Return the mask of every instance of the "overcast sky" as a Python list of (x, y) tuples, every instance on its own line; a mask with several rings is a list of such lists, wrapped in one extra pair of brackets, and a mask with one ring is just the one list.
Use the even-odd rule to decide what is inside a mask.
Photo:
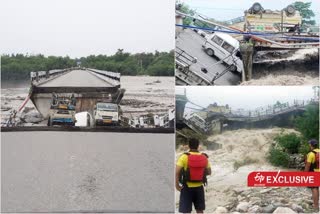
[[(265, 9), (280, 10), (293, 3), (296, 0), (179, 0), (189, 5), (192, 9), (196, 9), (196, 11), (209, 17), (219, 20), (224, 21), (232, 19), (238, 17), (243, 16), (244, 10), (248, 9), (256, 2), (260, 2), (262, 6)], [(308, 2), (312, 2), (311, 8), (316, 15), (316, 20), (319, 24), (320, 12), (320, 0), (297, 0), (297, 1)]]
[[(184, 87), (186, 90), (187, 98), (192, 102), (198, 105), (205, 107), (216, 102), (220, 105), (224, 105), (228, 104), (233, 109), (238, 109), (242, 108), (248, 110), (252, 110), (256, 108), (266, 106), (270, 104), (274, 104), (278, 101), (283, 102), (287, 102), (291, 103), (294, 99), (303, 100), (313, 98), (313, 91), (312, 86), (245, 86), (247, 87), (239, 86), (195, 86), (191, 86), (185, 87), (181, 86), (177, 88), (176, 93), (180, 95)], [(199, 108), (192, 105), (188, 104), (188, 106), (195, 108)]]
[(122, 48), (126, 51), (134, 53), (141, 52), (168, 51), (174, 49), (174, 33), (175, 13), (174, 9), (175, 2), (172, 0), (0, 0), (0, 17), (1, 53), (41, 53), (47, 55), (58, 55), (76, 57), (86, 56), (92, 54), (114, 54), (118, 48)]

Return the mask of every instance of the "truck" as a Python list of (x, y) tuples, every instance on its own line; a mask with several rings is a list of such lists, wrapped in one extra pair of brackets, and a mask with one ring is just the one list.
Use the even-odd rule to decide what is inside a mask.
[(293, 5), (289, 5), (281, 10), (266, 10), (262, 7), (260, 3), (254, 3), (251, 8), (245, 11), (244, 20), (244, 30), (248, 32), (267, 32), (271, 33), (284, 32), (295, 32), (297, 29), (297, 27), (300, 27), (302, 22), (302, 18), (300, 14)]
[(95, 125), (98, 126), (119, 126), (122, 115), (122, 111), (119, 105), (114, 103), (102, 102), (97, 102), (94, 108), (93, 116), (95, 121)]
[(300, 13), (296, 9), (293, 5), (288, 5), (287, 7), (277, 10), (264, 9), (260, 3), (256, 2), (248, 9), (244, 11), (244, 16), (238, 17), (234, 19), (227, 21), (229, 27), (240, 30), (245, 32), (268, 33), (280, 33), (278, 32), (287, 33), (293, 33), (299, 31), (302, 23), (302, 17)]
[(61, 97), (55, 94), (53, 94), (49, 114), (48, 122), (48, 126), (58, 125), (75, 126), (76, 121), (75, 114), (75, 110), (76, 100), (73, 95), (70, 97)]

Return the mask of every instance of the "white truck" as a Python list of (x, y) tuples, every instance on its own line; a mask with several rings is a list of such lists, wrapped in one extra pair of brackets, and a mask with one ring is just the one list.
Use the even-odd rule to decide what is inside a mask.
[(242, 73), (243, 69), (243, 64), (239, 48), (240, 46), (239, 41), (234, 38), (226, 33), (221, 33), (217, 32), (207, 36), (205, 42), (202, 46), (206, 53), (210, 56), (215, 56), (221, 60), (226, 64), (230, 66), (230, 71)]
[(94, 113), (93, 113), (95, 121), (95, 125), (101, 126), (105, 125), (114, 126), (119, 126), (122, 114), (122, 113), (121, 109), (119, 105), (114, 103), (98, 102), (97, 102), (94, 109)]

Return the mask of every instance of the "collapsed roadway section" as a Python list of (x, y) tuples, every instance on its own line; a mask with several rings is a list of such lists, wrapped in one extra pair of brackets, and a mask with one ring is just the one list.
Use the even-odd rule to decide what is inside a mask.
[(53, 93), (61, 97), (73, 97), (76, 99), (75, 112), (81, 112), (86, 111), (92, 113), (95, 105), (99, 101), (119, 104), (124, 95), (125, 90), (121, 89), (120, 78), (120, 73), (106, 71), (102, 71), (94, 69), (77, 67), (68, 69), (47, 71), (31, 72), (31, 85), (29, 97), (39, 112), (44, 118), (48, 119)]

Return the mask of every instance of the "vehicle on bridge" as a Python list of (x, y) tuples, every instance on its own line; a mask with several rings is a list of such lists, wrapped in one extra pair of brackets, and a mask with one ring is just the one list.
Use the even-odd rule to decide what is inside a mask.
[(97, 102), (94, 109), (94, 113), (93, 113), (95, 121), (95, 125), (104, 125), (119, 126), (122, 115), (122, 111), (119, 105), (114, 103), (101, 102)]
[(285, 8), (279, 11), (266, 10), (262, 7), (260, 3), (254, 3), (250, 9), (245, 11), (244, 22), (244, 30), (248, 32), (294, 32), (298, 30), (296, 27), (301, 25), (302, 21), (302, 18), (300, 14), (293, 5), (289, 5)]
[(80, 112), (75, 114), (76, 119), (76, 123), (75, 126), (80, 127), (93, 127), (93, 119), (90, 113), (91, 112), (84, 111), (86, 112)]
[(205, 42), (202, 46), (206, 53), (210, 56), (215, 56), (228, 65), (229, 65), (229, 70), (233, 72), (237, 72), (242, 73), (243, 69), (243, 64), (239, 48), (240, 45), (238, 40), (227, 34), (217, 32), (207, 36)]
[(76, 122), (75, 113), (75, 109), (76, 101), (73, 95), (70, 97), (60, 97), (53, 93), (52, 97), (52, 101), (49, 113), (48, 126), (59, 125), (65, 125), (74, 126)]

